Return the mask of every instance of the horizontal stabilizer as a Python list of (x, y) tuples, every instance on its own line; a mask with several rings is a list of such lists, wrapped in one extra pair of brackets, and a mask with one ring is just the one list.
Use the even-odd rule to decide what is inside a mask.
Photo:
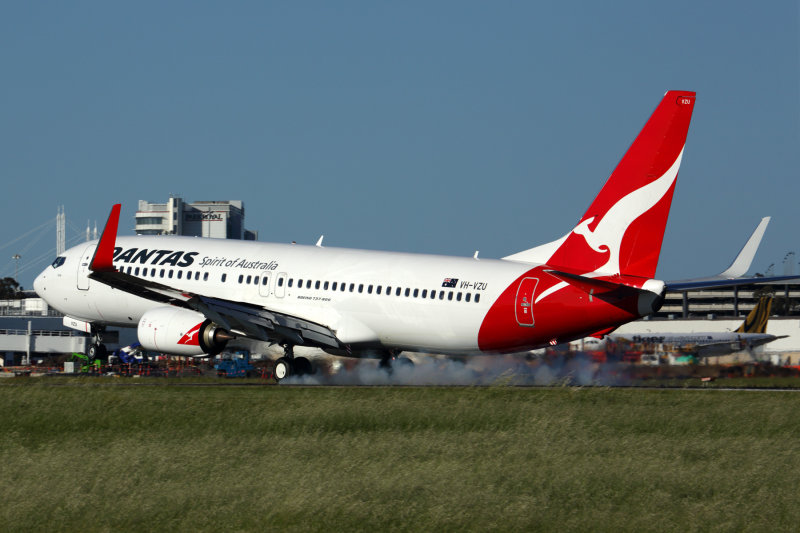
[(631, 288), (625, 285), (574, 274), (553, 270), (545, 270), (545, 272), (563, 281), (580, 289), (588, 294), (592, 294), (597, 295), (614, 291), (622, 287)]

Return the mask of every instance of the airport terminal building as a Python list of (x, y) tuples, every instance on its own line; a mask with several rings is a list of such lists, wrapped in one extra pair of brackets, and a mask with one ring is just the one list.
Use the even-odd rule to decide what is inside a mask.
[(189, 203), (178, 197), (173, 196), (165, 203), (151, 203), (140, 199), (136, 216), (135, 231), (137, 235), (177, 235), (246, 240), (257, 240), (257, 232), (245, 229), (244, 224), (244, 205), (242, 201), (235, 200), (225, 201), (200, 201)]

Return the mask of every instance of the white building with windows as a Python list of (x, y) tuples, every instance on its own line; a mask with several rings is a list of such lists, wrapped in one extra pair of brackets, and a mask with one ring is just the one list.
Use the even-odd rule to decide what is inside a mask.
[(188, 203), (179, 197), (170, 197), (166, 203), (151, 203), (140, 199), (136, 219), (135, 231), (137, 235), (177, 235), (248, 240), (257, 240), (257, 233), (244, 228), (244, 205), (242, 201), (201, 201)]

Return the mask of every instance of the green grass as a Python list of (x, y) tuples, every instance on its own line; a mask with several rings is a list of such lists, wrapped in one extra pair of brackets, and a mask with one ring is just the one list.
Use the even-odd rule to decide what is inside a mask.
[(0, 481), (2, 529), (11, 531), (230, 530), (360, 531), (569, 530), (689, 531), (694, 530), (795, 530), (800, 521), (796, 487), (800, 476), (800, 396), (784, 392), (601, 389), (435, 388), (320, 388), (130, 385), (132, 381), (17, 379), (0, 382), (0, 447), (3, 453)]

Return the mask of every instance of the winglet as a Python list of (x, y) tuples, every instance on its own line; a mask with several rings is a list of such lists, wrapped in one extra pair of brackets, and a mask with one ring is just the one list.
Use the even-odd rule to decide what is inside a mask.
[(735, 259), (728, 269), (718, 275), (720, 278), (736, 278), (741, 277), (749, 270), (756, 252), (759, 246), (767, 226), (772, 217), (764, 217), (761, 221)]
[(740, 285), (754, 283), (771, 283), (798, 279), (798, 276), (779, 276), (746, 278), (742, 277), (750, 268), (754, 257), (771, 217), (764, 217), (732, 263), (726, 270), (714, 276), (692, 279), (673, 281), (667, 281), (667, 290), (674, 291), (683, 291), (693, 289)]
[(121, 204), (115, 204), (112, 209), (89, 267), (91, 271), (112, 272), (116, 271), (113, 265), (113, 255), (118, 228)]

